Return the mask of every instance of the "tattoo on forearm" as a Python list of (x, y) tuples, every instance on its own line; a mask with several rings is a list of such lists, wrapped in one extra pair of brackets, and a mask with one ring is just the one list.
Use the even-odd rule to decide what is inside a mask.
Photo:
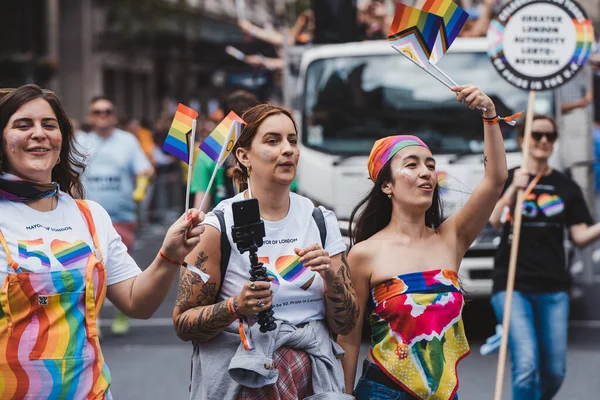
[(356, 324), (359, 314), (359, 306), (352, 282), (351, 278), (350, 269), (344, 256), (342, 256), (342, 264), (339, 269), (330, 292), (328, 292), (327, 299), (331, 302), (333, 310), (333, 320), (337, 327), (340, 333), (344, 334), (349, 332)]
[(484, 153), (483, 161), (484, 167), (488, 167), (487, 166), (488, 159), (486, 155)]
[[(203, 284), (201, 277), (194, 273), (193, 273), (186, 269), (183, 269), (180, 275), (180, 280), (179, 282), (177, 295), (175, 303), (176, 308), (179, 312), (183, 312), (188, 309), (194, 307), (193, 301), (194, 291), (193, 289), (195, 285)], [(204, 290), (205, 285), (201, 288)], [(211, 285), (208, 282), (207, 285)]]
[[(218, 293), (217, 283), (209, 281), (205, 283), (198, 275), (186, 269), (182, 269), (175, 306), (180, 314), (177, 318), (175, 323), (178, 336), (185, 340), (202, 341), (209, 340), (230, 324), (233, 320), (227, 309), (226, 301), (215, 304)], [(199, 253), (194, 265), (204, 272), (208, 271), (205, 265), (209, 258), (204, 251)]]
[(234, 318), (229, 314), (226, 300), (216, 304), (199, 308), (200, 309), (190, 310), (194, 313), (186, 313), (179, 315), (176, 321), (176, 331), (178, 336), (183, 339), (199, 342), (210, 340), (232, 323)]

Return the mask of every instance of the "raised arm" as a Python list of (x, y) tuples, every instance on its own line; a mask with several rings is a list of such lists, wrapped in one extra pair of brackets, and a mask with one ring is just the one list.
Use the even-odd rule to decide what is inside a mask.
[[(185, 341), (201, 342), (210, 340), (220, 333), (240, 316), (254, 314), (271, 306), (272, 296), (269, 282), (255, 282), (255, 290), (251, 289), (249, 283), (242, 287), (239, 294), (232, 299), (232, 305), (236, 315), (232, 315), (228, 306), (229, 299), (217, 302), (221, 279), (220, 264), (221, 255), (220, 246), (220, 232), (212, 226), (207, 226), (201, 242), (187, 257), (186, 261), (210, 276), (207, 282), (202, 281), (201, 277), (185, 268), (181, 268), (180, 279), (176, 301), (173, 313), (173, 319), (176, 333), (179, 338)], [(263, 300), (264, 306), (260, 307), (256, 305), (259, 299)]]
[[(442, 224), (441, 234), (447, 234), (456, 239), (458, 257), (461, 258), (483, 228), (489, 219), (507, 178), (507, 165), (503, 138), (497, 119), (495, 124), (484, 124), (484, 152), (483, 156), (484, 170), (484, 176), (473, 192), (470, 198), (462, 209)], [(460, 85), (453, 88), (459, 102), (463, 102), (471, 109), (484, 109), (483, 118), (491, 119), (497, 116), (495, 106), (490, 98), (473, 85)]]
[(344, 335), (339, 335), (337, 341), (344, 350), (346, 354), (342, 361), (344, 373), (346, 389), (346, 393), (351, 394), (353, 393), (355, 379), (361, 342), (365, 309), (369, 295), (370, 285), (370, 271), (365, 264), (365, 258), (360, 250), (360, 244), (352, 248), (348, 255), (348, 263), (352, 276), (352, 280), (356, 293), (359, 306), (359, 311), (356, 320), (356, 324), (353, 329)]

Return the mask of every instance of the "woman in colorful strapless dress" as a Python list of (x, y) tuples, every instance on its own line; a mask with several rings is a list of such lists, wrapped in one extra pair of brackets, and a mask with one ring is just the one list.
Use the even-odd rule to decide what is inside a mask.
[(346, 353), (344, 368), (347, 393), (353, 393), (364, 317), (368, 315), (372, 330), (370, 351), (363, 363), (363, 372), (354, 390), (356, 399), (429, 399), (442, 400), (457, 399), (458, 382), (457, 363), (470, 352), (461, 317), (464, 302), (457, 273), (464, 254), (485, 225), (502, 190), (507, 174), (504, 145), (494, 104), (488, 96), (471, 84), (453, 87), (457, 100), (472, 109), (483, 109), (484, 137), (484, 176), (463, 208), (443, 222), (435, 160), (428, 146), (416, 136), (402, 135), (382, 138), (375, 143), (369, 156), (368, 169), (374, 187), (353, 211), (351, 218), (351, 248), (348, 258), (352, 279), (361, 307), (357, 325), (350, 334), (337, 338)]

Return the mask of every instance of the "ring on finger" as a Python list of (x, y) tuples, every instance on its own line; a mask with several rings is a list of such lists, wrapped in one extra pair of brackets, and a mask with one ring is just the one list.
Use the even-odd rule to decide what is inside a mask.
[(265, 304), (261, 301), (263, 300), (257, 300), (256, 306), (259, 307), (261, 307)]
[(325, 267), (326, 270), (328, 270), (332, 267), (331, 266), (330, 264), (326, 264)]
[(250, 289), (252, 290), (256, 290), (255, 283), (256, 282), (251, 282), (249, 286)]

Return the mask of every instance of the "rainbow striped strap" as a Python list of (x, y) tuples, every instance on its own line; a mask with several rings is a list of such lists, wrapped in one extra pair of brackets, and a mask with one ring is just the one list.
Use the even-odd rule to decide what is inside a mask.
[(86, 222), (88, 226), (89, 231), (92, 237), (94, 247), (100, 261), (103, 261), (103, 256), (100, 248), (95, 225), (91, 212), (87, 203), (85, 200), (76, 199), (75, 201), (80, 211), (83, 215)]
[(0, 242), (5, 251), (8, 265), (16, 272), (20, 272), (18, 270), (18, 263), (14, 261), (11, 255), (6, 241), (1, 230), (0, 231)]

